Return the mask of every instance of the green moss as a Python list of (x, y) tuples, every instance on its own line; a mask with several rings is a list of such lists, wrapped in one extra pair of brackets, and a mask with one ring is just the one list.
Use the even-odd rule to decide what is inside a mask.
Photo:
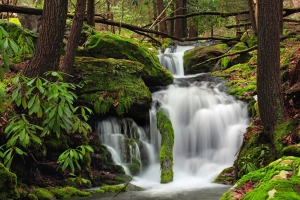
[(251, 172), (244, 176), (228, 191), (223, 195), (221, 199), (227, 200), (231, 199), (235, 199), (235, 192), (243, 189), (246, 183), (246, 187), (254, 187), (247, 191), (246, 195), (240, 199), (247, 200), (260, 199), (258, 200), (273, 199), (278, 200), (299, 199), (300, 197), (299, 193), (300, 185), (299, 172), (300, 158), (292, 157), (283, 157), (271, 163), (267, 166), (261, 169)]
[(47, 149), (49, 151), (61, 153), (67, 149), (69, 149), (68, 140), (66, 136), (62, 134), (61, 133), (60, 138), (57, 138), (56, 135), (50, 135), (46, 138), (45, 142), (45, 146)]
[(136, 116), (146, 114), (151, 106), (152, 98), (150, 91), (141, 78), (141, 76), (143, 65), (137, 62), (125, 60), (105, 59), (97, 59), (85, 57), (76, 58), (75, 66), (76, 66), (75, 73), (83, 75), (80, 83), (83, 87), (77, 91), (80, 97), (94, 105), (94, 109), (97, 114), (103, 115), (109, 112), (113, 112), (120, 116), (131, 113)]
[(161, 148), (159, 156), (160, 160), (161, 174), (161, 183), (168, 183), (172, 181), (173, 181), (173, 156), (174, 136), (174, 132), (171, 121), (170, 120), (163, 110), (160, 109), (156, 114), (157, 118), (157, 122), (158, 130), (160, 131), (161, 135)]
[(48, 190), (44, 188), (38, 188), (34, 190), (31, 193), (35, 195), (39, 200), (52, 200), (54, 197), (54, 195)]
[(72, 197), (78, 196), (82, 197), (89, 196), (90, 194), (90, 192), (86, 191), (81, 191), (73, 187), (71, 187), (67, 186), (69, 187), (57, 188), (49, 188), (49, 191), (54, 194), (54, 196), (58, 199), (68, 199)]
[(106, 185), (100, 188), (100, 189), (104, 191), (106, 192), (104, 193), (111, 193), (126, 192), (127, 190), (127, 188), (123, 185)]
[(139, 174), (140, 170), (141, 164), (139, 160), (135, 158), (133, 158), (132, 161), (132, 163), (129, 163), (128, 166), (129, 170), (131, 174), (132, 175), (134, 176)]
[[(251, 54), (247, 53), (243, 53), (245, 54), (239, 54), (232, 56), (229, 57), (229, 56), (222, 58), (221, 61), (220, 65), (222, 70), (226, 69), (234, 65), (238, 64), (247, 63), (251, 58)], [(235, 53), (239, 51), (244, 50), (248, 48), (243, 42), (239, 42), (228, 52), (231, 53)]]
[(18, 190), (17, 189), (17, 176), (13, 173), (11, 173), (1, 162), (0, 164), (0, 199), (18, 199), (20, 195)]
[(225, 168), (217, 177), (213, 182), (215, 183), (219, 183), (223, 184), (232, 185), (234, 182), (234, 168), (232, 167), (228, 167), (230, 168)]
[(299, 149), (300, 144), (294, 144), (296, 145), (292, 145), (285, 147), (284, 147), (282, 151), (283, 155), (288, 156), (295, 156), (300, 157), (300, 147)]
[(192, 67), (195, 65), (203, 62), (211, 58), (222, 55), (227, 51), (228, 47), (226, 44), (215, 44), (217, 45), (209, 46), (199, 46), (185, 52), (183, 57), (184, 63), (184, 70), (185, 74), (193, 74), (205, 72), (211, 72), (217, 61), (213, 62), (209, 62), (200, 66), (196, 67)]
[(107, 58), (124, 59), (139, 62), (143, 64), (142, 73), (142, 77), (145, 82), (147, 86), (168, 85), (173, 82), (173, 77), (171, 73), (162, 66), (160, 64), (157, 56), (150, 51), (149, 52), (149, 47), (145, 47), (143, 44), (131, 39), (126, 38), (122, 38), (116, 35), (110, 34), (105, 34), (99, 33), (89, 37), (88, 40), (85, 44), (85, 49), (88, 53), (87, 55), (91, 54), (95, 57), (100, 58)]
[(284, 147), (283, 142), (282, 144), (283, 139), (291, 133), (291, 131), (295, 129), (296, 125), (292, 120), (289, 120), (282, 122), (278, 124), (275, 130), (273, 136), (274, 134), (274, 141), (277, 153), (279, 157), (283, 155), (283, 151)]

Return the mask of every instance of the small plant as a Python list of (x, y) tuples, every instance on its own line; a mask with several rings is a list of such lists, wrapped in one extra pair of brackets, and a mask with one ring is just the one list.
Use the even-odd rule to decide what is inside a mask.
[(252, 155), (248, 155), (246, 156), (241, 158), (240, 164), (241, 168), (240, 167), (238, 174), (240, 178), (241, 176), (253, 171), (257, 170), (257, 168), (253, 162), (253, 160), (251, 156)]
[(73, 174), (74, 174), (75, 169), (75, 165), (78, 169), (81, 169), (81, 167), (78, 161), (83, 160), (84, 155), (88, 152), (93, 152), (93, 150), (91, 146), (86, 145), (82, 145), (74, 149), (69, 149), (63, 152), (59, 157), (57, 161), (57, 162), (61, 167), (63, 171), (66, 170), (67, 167), (70, 167)]

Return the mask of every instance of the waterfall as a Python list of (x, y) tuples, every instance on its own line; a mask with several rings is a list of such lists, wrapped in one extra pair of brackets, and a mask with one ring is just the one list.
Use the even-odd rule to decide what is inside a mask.
[[(121, 155), (124, 154), (124, 148), (121, 141), (125, 138), (134, 138), (136, 142), (136, 146), (131, 146), (131, 151), (130, 155), (142, 161), (143, 168), (141, 174), (133, 179), (132, 183), (145, 188), (155, 191), (166, 192), (171, 190), (175, 191), (203, 187), (210, 185), (214, 178), (226, 167), (232, 166), (237, 152), (242, 142), (243, 134), (249, 123), (247, 108), (247, 104), (234, 98), (226, 93), (226, 87), (222, 81), (211, 81), (202, 78), (202, 75), (184, 76), (182, 64), (183, 52), (193, 47), (181, 47), (181, 49), (177, 48), (173, 53), (167, 48), (165, 55), (159, 55), (161, 63), (173, 63), (167, 68), (176, 72), (179, 77), (175, 76), (174, 84), (170, 85), (165, 89), (152, 93), (153, 103), (152, 108), (149, 112), (150, 126), (146, 131), (141, 127), (132, 121), (118, 121), (113, 118), (99, 122), (97, 131), (104, 144), (111, 147)], [(160, 169), (158, 157), (160, 149), (160, 134), (157, 129), (156, 112), (159, 107), (163, 108), (167, 111), (173, 126), (175, 135), (174, 150), (173, 149), (174, 161), (174, 181), (168, 184), (160, 185)], [(166, 61), (166, 58), (172, 58), (172, 61)], [(136, 127), (133, 132), (131, 127)]]

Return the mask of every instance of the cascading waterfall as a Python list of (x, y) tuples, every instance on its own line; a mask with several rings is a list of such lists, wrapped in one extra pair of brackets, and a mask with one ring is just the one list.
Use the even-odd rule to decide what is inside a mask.
[[(177, 78), (167, 89), (153, 93), (153, 106), (149, 113), (150, 117), (150, 127), (147, 133), (133, 122), (128, 123), (127, 121), (118, 122), (116, 119), (112, 118), (99, 122), (97, 131), (104, 144), (118, 152), (120, 158), (127, 151), (122, 142), (126, 138), (132, 138), (136, 140), (140, 140), (139, 144), (132, 145), (130, 156), (139, 159), (143, 164), (143, 169), (139, 177), (134, 177), (132, 183), (150, 190), (165, 192), (172, 190), (175, 191), (210, 186), (212, 181), (221, 170), (232, 165), (239, 147), (242, 141), (242, 137), (249, 122), (246, 103), (237, 100), (226, 93), (224, 83), (213, 81), (202, 81), (201, 76), (184, 76), (183, 70), (182, 57), (184, 51), (194, 47), (178, 47), (172, 54), (168, 48), (165, 55), (158, 55), (162, 64), (168, 63), (173, 65), (167, 67), (171, 72), (174, 71)], [(158, 157), (160, 148), (160, 134), (156, 126), (156, 112), (158, 107), (162, 107), (167, 111), (173, 126), (175, 134), (174, 152), (174, 181), (168, 184), (160, 185), (160, 170)], [(136, 132), (130, 131), (134, 125)], [(171, 61), (167, 59), (172, 57)]]

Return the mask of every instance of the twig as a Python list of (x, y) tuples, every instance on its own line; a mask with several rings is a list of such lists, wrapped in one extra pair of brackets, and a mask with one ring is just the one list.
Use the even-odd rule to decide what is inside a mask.
[(131, 181), (133, 177), (131, 175), (131, 178), (121, 190), (115, 195), (113, 196), (115, 197), (119, 195), (128, 185)]

